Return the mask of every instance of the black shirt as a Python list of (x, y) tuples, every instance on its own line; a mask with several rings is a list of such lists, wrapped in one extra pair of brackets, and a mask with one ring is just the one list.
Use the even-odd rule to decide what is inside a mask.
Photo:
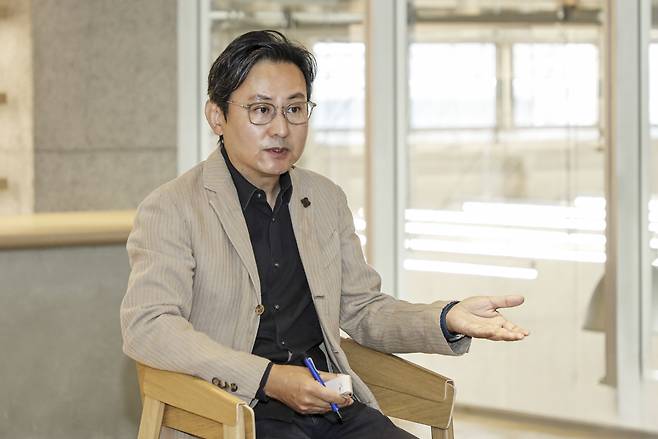
[[(221, 151), (236, 188), (250, 237), (260, 280), (262, 303), (265, 309), (261, 317), (252, 353), (273, 361), (266, 370), (256, 397), (261, 401), (253, 408), (257, 419), (269, 418), (291, 421), (295, 411), (276, 400), (269, 400), (263, 391), (272, 363), (304, 366), (303, 356), (311, 356), (318, 370), (329, 371), (326, 359), (319, 346), (323, 341), (321, 328), (297, 245), (288, 207), (293, 191), (290, 173), (281, 174), (279, 181), (280, 188), (273, 210), (268, 203), (265, 192), (247, 181), (231, 163), (225, 150), (222, 146)], [(440, 326), (445, 338), (451, 343), (459, 340), (462, 336), (449, 332), (446, 323), (446, 313), (458, 302), (451, 302), (443, 310), (440, 316)], [(355, 413), (365, 406), (356, 400), (352, 405), (342, 410), (344, 419), (346, 412)]]
[[(225, 149), (220, 148), (236, 188), (250, 237), (260, 280), (262, 303), (265, 309), (261, 316), (258, 331), (252, 353), (268, 359), (277, 364), (292, 364), (304, 366), (303, 357), (309, 354), (319, 370), (328, 371), (326, 360), (319, 346), (323, 341), (323, 335), (297, 245), (288, 207), (294, 189), (289, 173), (281, 174), (279, 181), (280, 188), (273, 210), (268, 203), (265, 192), (247, 181), (231, 163)], [(255, 406), (255, 413), (258, 418), (269, 417), (280, 419), (292, 418), (293, 410), (276, 400), (268, 400), (261, 388), (257, 397), (262, 400)], [(270, 368), (260, 385), (263, 386)]]

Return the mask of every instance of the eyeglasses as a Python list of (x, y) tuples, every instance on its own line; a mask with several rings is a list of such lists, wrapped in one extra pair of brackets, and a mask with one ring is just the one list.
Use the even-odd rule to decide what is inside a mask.
[[(242, 104), (232, 101), (226, 101), (226, 103), (237, 105), (247, 110), (250, 122), (255, 125), (264, 125), (270, 123), (276, 116), (278, 107), (269, 103), (260, 102), (248, 104)], [(316, 104), (310, 101), (292, 103), (281, 108), (281, 113), (290, 124), (297, 125), (302, 125), (307, 123), (316, 105)]]

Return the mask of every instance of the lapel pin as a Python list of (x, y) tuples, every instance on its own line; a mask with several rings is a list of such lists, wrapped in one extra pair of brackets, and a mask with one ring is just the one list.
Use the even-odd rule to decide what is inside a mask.
[(310, 200), (306, 197), (304, 197), (304, 198), (300, 200), (304, 208), (306, 208), (310, 206), (311, 204)]

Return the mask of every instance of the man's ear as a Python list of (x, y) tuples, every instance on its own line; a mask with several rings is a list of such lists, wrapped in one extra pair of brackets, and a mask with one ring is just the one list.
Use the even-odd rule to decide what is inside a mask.
[(205, 104), (205, 113), (206, 119), (212, 131), (217, 135), (223, 135), (223, 123), (226, 122), (222, 111), (217, 104), (209, 100)]

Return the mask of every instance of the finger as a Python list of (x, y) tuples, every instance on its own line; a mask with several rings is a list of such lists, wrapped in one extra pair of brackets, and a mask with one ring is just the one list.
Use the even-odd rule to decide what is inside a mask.
[(511, 322), (507, 321), (505, 321), (502, 327), (507, 330), (515, 333), (519, 333), (524, 335), (525, 336), (529, 335), (529, 331), (528, 331), (521, 327)]
[(499, 325), (488, 324), (490, 325), (473, 325), (469, 327), (465, 334), (475, 338), (485, 339), (495, 341), (515, 341), (523, 339), (526, 335), (522, 332), (512, 331)]
[(297, 411), (300, 413), (308, 415), (313, 414), (322, 414), (331, 411), (331, 407), (328, 405), (311, 405)]
[[(341, 402), (334, 403), (336, 404), (338, 408), (343, 408), (352, 405), (354, 401), (351, 397), (342, 397), (341, 395)], [(322, 410), (326, 409), (326, 411), (331, 410), (331, 405), (325, 402), (323, 403), (325, 404), (320, 404), (319, 406)]]
[(352, 398), (348, 397), (343, 397), (343, 401), (341, 403), (337, 403), (337, 405), (339, 408), (343, 408), (352, 405), (353, 401)]
[(524, 303), (525, 297), (518, 295), (508, 295), (506, 296), (489, 296), (489, 299), (495, 308), (506, 308), (518, 306)]
[(323, 399), (314, 395), (307, 395), (307, 397), (300, 401), (300, 413), (310, 414), (311, 413), (317, 414), (318, 413), (325, 413), (331, 410), (331, 404)]
[(314, 407), (313, 411), (316, 413), (325, 413), (331, 411), (331, 405), (323, 401), (321, 401)]
[(470, 336), (474, 338), (490, 339), (495, 336), (496, 330), (500, 328), (493, 325), (485, 325), (471, 324), (466, 327), (464, 331), (463, 330), (464, 335)]
[(517, 341), (522, 340), (525, 336), (522, 332), (510, 331), (501, 327), (495, 334), (492, 340), (497, 341)]
[[(332, 410), (331, 404), (321, 399), (311, 399), (304, 404), (304, 409), (300, 410), (301, 413), (308, 414), (317, 414), (326, 413)], [(353, 399), (349, 397), (342, 397), (342, 401), (336, 404), (338, 408), (343, 408), (349, 406), (353, 404)]]
[(502, 328), (512, 332), (520, 332), (519, 329), (520, 329), (518, 326), (513, 323), (508, 321), (504, 321), (502, 324)]
[(330, 403), (341, 404), (345, 404), (345, 398), (333, 390), (327, 388), (318, 384), (318, 387), (315, 388), (314, 396), (320, 399), (328, 404)]

